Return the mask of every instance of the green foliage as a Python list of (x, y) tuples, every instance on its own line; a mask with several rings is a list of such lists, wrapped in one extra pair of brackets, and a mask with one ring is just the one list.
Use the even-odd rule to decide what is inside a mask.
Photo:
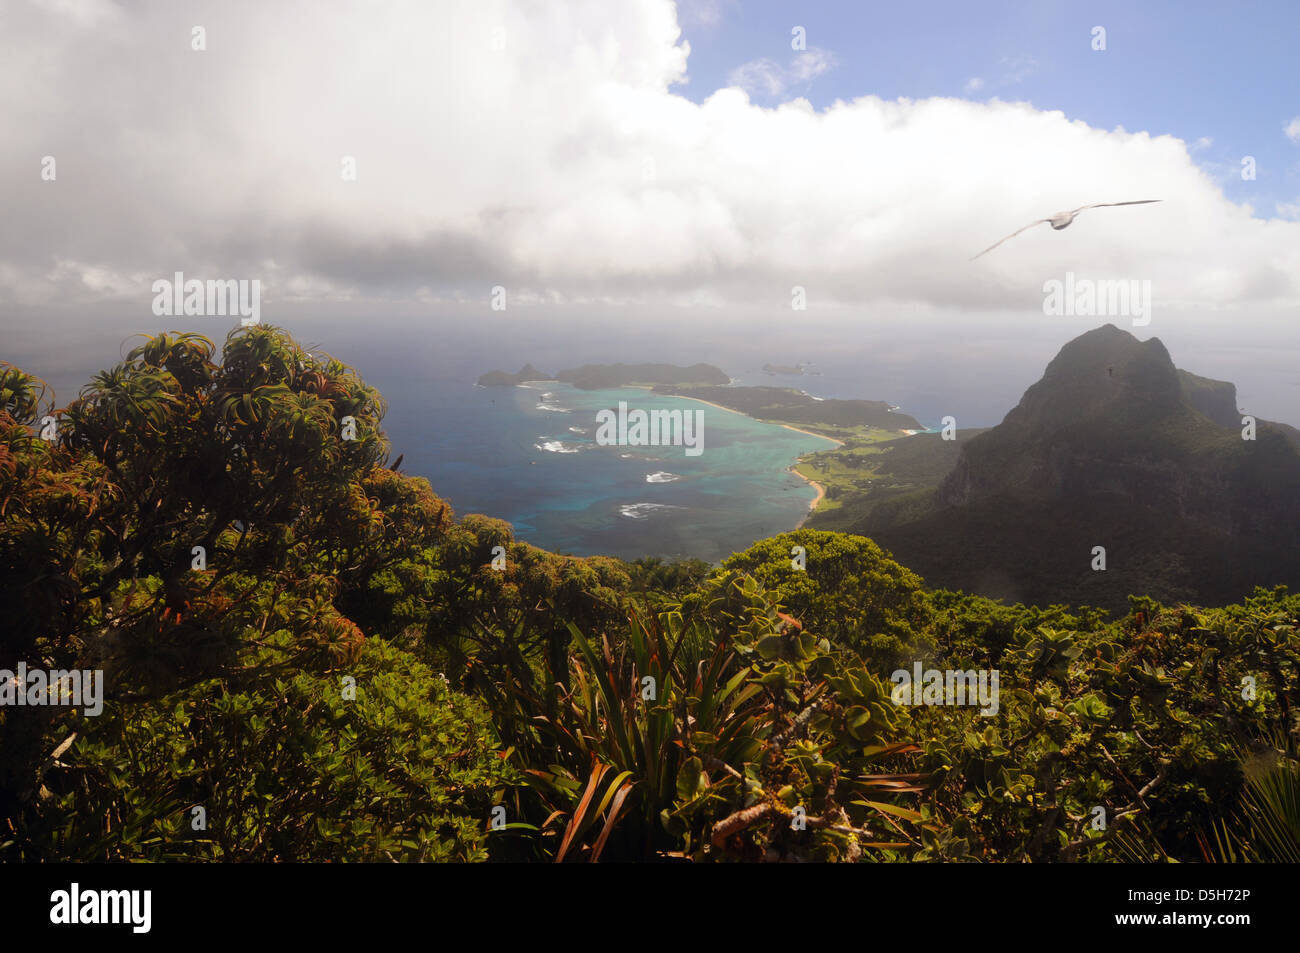
[[(42, 809), (5, 853), (6, 859), (318, 861), (481, 860), (487, 857), (487, 820), (494, 793), (510, 783), (514, 773), (496, 753), (494, 732), (481, 704), (446, 690), (434, 674), (407, 654), (373, 640), (365, 644), (355, 664), (337, 673), (276, 674), (268, 655), (249, 660), (253, 675), (236, 681), (213, 680), (142, 704), (110, 706), (100, 718), (85, 718), (71, 725), (77, 737), (57, 768), (46, 775)], [(355, 700), (343, 697), (342, 673), (355, 679)], [(206, 829), (194, 829), (195, 806), (206, 811)], [(283, 632), (271, 635), (271, 644), (288, 638)]]
[[(722, 569), (749, 572), (793, 615), (838, 646), (850, 647), (888, 671), (914, 656), (920, 647), (916, 637), (926, 627), (930, 612), (919, 577), (895, 562), (878, 546), (868, 538), (804, 529), (763, 540), (724, 561)], [(794, 568), (793, 547), (804, 548), (804, 569)], [(720, 580), (704, 588), (702, 600), (711, 599), (723, 584)]]
[(559, 859), (645, 859), (675, 857), (696, 859), (858, 859), (866, 849), (895, 852), (919, 847), (919, 833), (903, 831), (921, 816), (894, 799), (919, 790), (912, 775), (876, 772), (877, 767), (911, 749), (893, 738), (898, 715), (881, 683), (850, 656), (843, 656), (784, 616), (751, 577), (733, 573), (721, 580), (726, 604), (712, 607), (726, 622), (719, 633), (672, 610), (649, 616), (631, 613), (625, 634), (595, 642), (573, 627), (572, 687), (552, 716), (538, 698), (529, 699), (523, 713), (538, 724), (533, 746), (519, 750), (527, 769), (541, 804), (522, 803), (541, 819), (541, 849)]
[[(229, 611), (239, 598), (224, 583), (239, 572), (273, 579), (286, 590), (310, 584), (313, 575), (337, 580), (382, 529), (364, 482), (388, 450), (379, 425), (383, 400), (347, 367), (327, 356), (312, 355), (272, 327), (250, 327), (231, 332), (220, 366), (212, 363), (214, 345), (198, 335), (161, 335), (130, 351), (123, 363), (99, 375), (58, 417), (58, 443), (32, 439), (17, 417), (0, 418), (4, 446), (0, 482), (6, 517), (0, 552), (0, 661), (40, 652), (66, 659), (91, 656), (116, 669), (113, 680), (153, 694), (213, 673), (212, 661), (225, 662), (241, 641), (240, 619)], [(21, 386), (6, 372), (8, 403), (29, 418), (32, 414), (31, 383)], [(149, 665), (149, 674), (130, 663), (154, 654), (159, 645), (177, 648), (170, 666)], [(338, 439), (344, 417), (354, 418), (357, 440)], [(207, 569), (194, 570), (194, 547), (203, 547)], [(162, 585), (141, 585), (153, 577)]]
[[(1211, 610), (1167, 609), (1142, 599), (1132, 615), (1118, 623), (1068, 630), (1042, 624), (1040, 610), (1013, 609), (1022, 617), (1000, 657), (1001, 705), (997, 718), (986, 719), (967, 709), (911, 708), (910, 737), (925, 749), (920, 767), (942, 781), (933, 793), (933, 816), (967, 841), (972, 855), (985, 860), (1031, 860), (1200, 859), (1203, 853), (1197, 832), (1222, 821), (1244, 795), (1239, 751), (1263, 734), (1295, 738), (1294, 700), (1300, 683), (1300, 651), (1295, 618), (1300, 601), (1282, 591), (1259, 591), (1244, 605)], [(950, 641), (937, 631), (939, 651), (960, 662), (970, 643)], [(1094, 827), (1095, 808), (1105, 809), (1106, 829)], [(960, 635), (969, 627), (949, 625), (947, 631)], [(1070, 617), (1059, 609), (1052, 611), (1061, 622)]]
[(1243, 757), (1242, 770), (1247, 784), (1236, 816), (1214, 823), (1211, 837), (1201, 837), (1202, 847), (1208, 859), (1232, 862), (1300, 863), (1300, 763), (1293, 742), (1283, 747), (1267, 747)]
[[(868, 538), (804, 529), (759, 542), (714, 570), (700, 562), (561, 557), (516, 540), (509, 524), (473, 513), (459, 520), (426, 482), (384, 468), (383, 399), (340, 361), (302, 349), (280, 330), (262, 327), (232, 332), (222, 351), (195, 334), (151, 337), (59, 411), (43, 382), (0, 363), (0, 667), (103, 668), (109, 688), (98, 719), (59, 707), (0, 707), (0, 858), (30, 860), (485, 860), (901, 860), (934, 861), (1295, 860), (1300, 596), (1262, 588), (1236, 605), (1201, 609), (1134, 596), (1123, 619), (1089, 607), (1006, 605), (958, 592), (931, 590)], [(968, 706), (895, 706), (886, 687), (891, 673), (919, 662), (939, 669), (998, 670), (1001, 690), (996, 716)], [(505, 829), (487, 828), (492, 806), (506, 808)], [(46, 415), (58, 416), (56, 440), (38, 435)], [(191, 826), (192, 807), (207, 809), (207, 830)]]
[(668, 561), (658, 557), (644, 557), (627, 564), (632, 590), (643, 598), (662, 596), (679, 601), (699, 586), (712, 571), (712, 565), (700, 559), (684, 559)]
[[(451, 526), (451, 513), (422, 480), (409, 480), (379, 466), (388, 448), (379, 426), (385, 403), (351, 369), (330, 357), (306, 351), (273, 327), (232, 331), (218, 365), (213, 343), (196, 335), (160, 335), (135, 348), (59, 412), (57, 439), (41, 440), (29, 430), (47, 410), (42, 383), (11, 367), (0, 368), (0, 502), (0, 666), (102, 669), (107, 695), (99, 720), (44, 706), (0, 709), (0, 829), (8, 833), (7, 850), (25, 857), (133, 858), (195, 856), (241, 859), (353, 857), (482, 857), (486, 798), (507, 777), (490, 755), (496, 742), (481, 710), (458, 695), (433, 700), (429, 675), (408, 656), (372, 643), (341, 607), (396, 615), (396, 608), (365, 601), (373, 580), (421, 560)], [(210, 811), (209, 840), (190, 838), (179, 812), (197, 802)], [(342, 675), (358, 677), (357, 701), (339, 701)]]

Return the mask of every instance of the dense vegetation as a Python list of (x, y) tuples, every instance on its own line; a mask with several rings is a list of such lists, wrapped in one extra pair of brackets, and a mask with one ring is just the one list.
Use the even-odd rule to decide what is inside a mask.
[(929, 433), (900, 437), (891, 432), (872, 430), (864, 434), (845, 436), (841, 447), (812, 454), (802, 458), (797, 467), (799, 473), (823, 486), (826, 494), (806, 522), (812, 528), (853, 532), (882, 504), (911, 499), (934, 489), (953, 468), (965, 443), (984, 430), (956, 430), (953, 440), (943, 440), (939, 434)]
[[(235, 330), (221, 351), (193, 334), (152, 337), (58, 410), (37, 378), (0, 364), (0, 668), (103, 669), (107, 687), (102, 715), (59, 706), (0, 707), (0, 859), (9, 860), (759, 860), (763, 859), (1051, 861), (1297, 859), (1300, 842), (1296, 808), (1300, 599), (1279, 588), (1219, 609), (1134, 600), (1119, 618), (1091, 608), (1012, 606), (932, 588), (865, 537), (807, 529), (764, 540), (720, 566), (557, 556), (515, 540), (509, 524), (482, 516), (456, 517), (425, 481), (387, 469), (382, 398), (341, 361), (306, 351), (273, 327)], [(894, 704), (891, 674), (914, 667), (999, 671), (998, 713), (966, 706)]]

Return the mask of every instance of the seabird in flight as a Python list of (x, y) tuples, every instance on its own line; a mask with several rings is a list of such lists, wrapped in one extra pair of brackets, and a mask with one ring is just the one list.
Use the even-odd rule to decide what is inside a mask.
[(1037, 220), (1012, 233), (970, 259), (973, 261), (1024, 231), (1039, 224), (1048, 223), (1055, 230), (1061, 230), (1070, 225), (1078, 214), (1084, 210), (1101, 207), (1108, 207), (1155, 203), (1163, 200), (1138, 200), (1133, 201), (1110, 203), (1097, 203), (1080, 207), (1071, 211), (1065, 211), (1059, 212), (1047, 218)]

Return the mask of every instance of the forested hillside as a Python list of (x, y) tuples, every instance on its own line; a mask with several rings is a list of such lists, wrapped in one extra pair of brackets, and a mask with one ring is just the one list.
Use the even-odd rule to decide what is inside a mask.
[[(425, 480), (388, 469), (383, 398), (343, 362), (302, 349), (282, 331), (262, 326), (233, 331), (222, 350), (195, 334), (150, 338), (61, 407), (33, 376), (0, 364), (0, 668), (99, 669), (106, 685), (102, 715), (42, 702), (0, 708), (0, 860), (635, 860), (1056, 861), (1300, 859), (1296, 707), (1300, 682), (1300, 598), (1279, 587), (1220, 608), (1160, 603), (1137, 593), (1118, 614), (1086, 607), (1010, 605), (931, 587), (866, 537), (806, 529), (764, 540), (720, 565), (555, 556), (515, 539), (510, 525), (481, 515), (456, 517)], [(993, 713), (968, 704), (898, 704), (895, 672), (924, 668), (998, 674)]]

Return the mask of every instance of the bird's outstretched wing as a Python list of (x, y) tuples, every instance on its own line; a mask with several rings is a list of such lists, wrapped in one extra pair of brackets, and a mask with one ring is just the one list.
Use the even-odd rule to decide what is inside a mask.
[(980, 257), (1012, 238), (1024, 231), (1037, 225), (1049, 222), (1049, 219), (1040, 219), (1029, 224), (1005, 237), (970, 259), (972, 261)]
[(1108, 207), (1156, 203), (1164, 200), (1138, 200), (1132, 201), (1109, 203), (1097, 203), (1083, 206), (1075, 210), (1070, 214), (1076, 214), (1083, 210), (1100, 207)]

